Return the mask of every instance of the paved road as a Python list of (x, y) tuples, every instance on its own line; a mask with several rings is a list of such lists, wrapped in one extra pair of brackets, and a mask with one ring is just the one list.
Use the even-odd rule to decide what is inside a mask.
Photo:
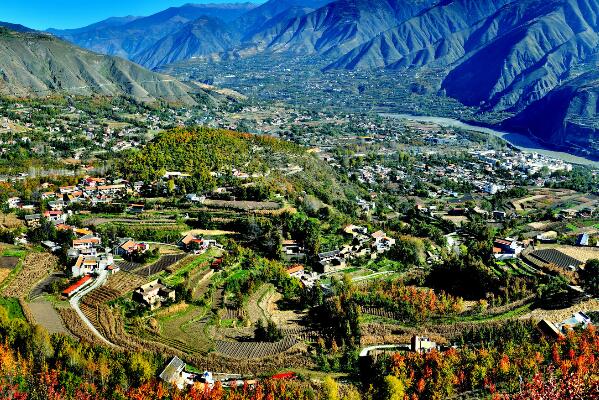
[(94, 283), (85, 289), (74, 296), (70, 299), (70, 303), (71, 307), (75, 310), (81, 319), (96, 336), (101, 340), (108, 345), (112, 347), (117, 347), (105, 338), (95, 327), (87, 318), (81, 310), (79, 306), (80, 301), (85, 295), (89, 293), (93, 290), (103, 285), (106, 280), (108, 275), (107, 271), (102, 271), (99, 276), (95, 279)]
[(382, 345), (370, 346), (362, 349), (359, 355), (361, 357), (366, 357), (372, 351), (376, 350), (395, 349), (407, 349), (409, 350), (411, 345), (409, 344), (395, 344), (391, 345)]

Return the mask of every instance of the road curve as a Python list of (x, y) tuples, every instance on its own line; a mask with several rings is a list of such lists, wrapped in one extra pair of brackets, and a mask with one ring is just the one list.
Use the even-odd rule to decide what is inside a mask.
[(95, 327), (87, 318), (81, 310), (79, 306), (80, 300), (86, 295), (95, 289), (101, 286), (105, 283), (108, 274), (107, 271), (102, 271), (99, 276), (95, 279), (94, 283), (88, 287), (84, 290), (78, 293), (69, 300), (70, 304), (72, 308), (76, 311), (80, 318), (94, 334), (96, 336), (102, 341), (106, 344), (112, 347), (118, 347), (106, 339)]
[(404, 349), (409, 350), (410, 348), (410, 344), (394, 344), (390, 345), (378, 345), (366, 347), (362, 349), (359, 355), (361, 357), (366, 357), (372, 351), (376, 350), (397, 349)]

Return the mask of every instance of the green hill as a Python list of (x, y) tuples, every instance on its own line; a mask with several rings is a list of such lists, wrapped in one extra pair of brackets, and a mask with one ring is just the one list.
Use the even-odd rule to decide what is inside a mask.
[(177, 171), (193, 175), (185, 183), (190, 191), (205, 191), (214, 188), (216, 184), (225, 185), (231, 182), (234, 170), (250, 175), (252, 180), (271, 187), (278, 192), (299, 194), (303, 192), (313, 195), (330, 204), (347, 198), (346, 194), (347, 188), (341, 185), (339, 177), (332, 168), (299, 145), (267, 136), (247, 134), (224, 130), (197, 127), (189, 129), (177, 129), (160, 134), (155, 140), (139, 151), (132, 152), (122, 160), (116, 169), (129, 180), (140, 180), (151, 182), (162, 177), (166, 171)]

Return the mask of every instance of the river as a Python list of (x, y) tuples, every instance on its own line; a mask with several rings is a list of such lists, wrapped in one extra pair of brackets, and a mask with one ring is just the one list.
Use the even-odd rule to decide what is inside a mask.
[(527, 136), (522, 134), (500, 131), (493, 129), (469, 124), (452, 118), (425, 116), (418, 116), (407, 114), (388, 114), (384, 113), (380, 116), (419, 122), (426, 122), (433, 123), (440, 126), (463, 129), (493, 135), (503, 139), (522, 151), (527, 152), (540, 154), (574, 164), (590, 166), (595, 168), (599, 168), (599, 162), (591, 160), (568, 153), (548, 149), (539, 143)]

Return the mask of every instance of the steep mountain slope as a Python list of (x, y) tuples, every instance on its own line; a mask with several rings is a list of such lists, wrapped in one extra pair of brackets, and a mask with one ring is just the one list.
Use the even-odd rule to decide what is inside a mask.
[(541, 100), (536, 102), (514, 117), (504, 122), (503, 127), (507, 129), (515, 130), (529, 133), (549, 144), (568, 147), (585, 152), (599, 158), (599, 118), (598, 114), (599, 108), (599, 72), (591, 71), (576, 78), (553, 90)]
[(459, 100), (465, 105), (486, 107), (498, 110), (519, 109), (541, 98), (566, 77), (570, 68), (589, 57), (599, 45), (598, 23), (599, 15), (599, 0), (456, 0), (443, 3), (356, 48), (332, 64), (330, 68), (380, 68), (397, 69), (426, 66), (431, 66), (447, 70), (448, 74), (441, 86), (447, 94)]
[(59, 92), (80, 95), (124, 95), (131, 96), (141, 101), (152, 101), (159, 98), (167, 100), (194, 104), (194, 98), (188, 94), (192, 89), (168, 76), (151, 72), (135, 64), (119, 58), (100, 55), (78, 48), (47, 34), (37, 33), (18, 33), (2, 28), (0, 32), (0, 93), (4, 95), (21, 96), (43, 96)]
[(131, 59), (166, 36), (180, 29), (184, 25), (201, 17), (209, 17), (218, 18), (226, 22), (230, 22), (257, 6), (252, 3), (242, 3), (240, 4), (188, 4), (181, 7), (173, 7), (148, 17), (138, 18), (124, 24), (101, 27), (72, 31), (50, 31), (54, 34), (82, 47), (104, 54), (113, 55)]
[(303, 9), (313, 11), (326, 5), (334, 0), (269, 0), (269, 1), (237, 18), (234, 22), (236, 30), (243, 33), (245, 39), (248, 40), (257, 33), (265, 29), (265, 25), (275, 19), (281, 22), (280, 19), (286, 14), (291, 18), (299, 16), (295, 11), (288, 12), (291, 10)]
[(330, 56), (340, 56), (367, 41), (378, 34), (391, 28), (416, 14), (431, 4), (433, 0), (337, 0), (311, 13), (282, 22), (276, 29), (272, 29), (258, 33), (251, 39), (258, 48), (278, 52), (288, 52), (298, 54), (326, 54)]
[(134, 57), (133, 60), (141, 65), (151, 68), (179, 61), (226, 51), (239, 41), (240, 35), (228, 27), (225, 22), (215, 18), (202, 17), (192, 22), (187, 24), (180, 30), (163, 38)]
[(155, 68), (167, 64), (204, 56), (216, 56), (220, 54), (238, 50), (242, 43), (248, 43), (252, 48), (254, 32), (266, 32), (270, 35), (277, 26), (294, 18), (305, 15), (324, 5), (328, 4), (332, 0), (272, 0), (251, 10), (232, 21), (227, 21), (217, 18), (204, 16), (182, 25), (179, 29), (167, 34), (153, 44), (128, 56), (131, 60), (149, 68)]

